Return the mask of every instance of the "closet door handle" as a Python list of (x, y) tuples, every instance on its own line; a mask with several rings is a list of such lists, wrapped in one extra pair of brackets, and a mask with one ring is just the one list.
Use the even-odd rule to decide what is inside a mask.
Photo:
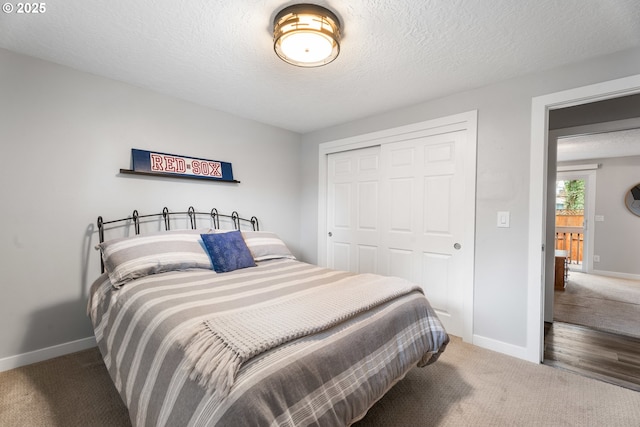
[(454, 249), (459, 250), (461, 249), (461, 244), (459, 243), (455, 243), (454, 245)]
[(333, 233), (332, 235), (332, 232), (328, 232), (328, 236), (331, 237), (332, 237)]

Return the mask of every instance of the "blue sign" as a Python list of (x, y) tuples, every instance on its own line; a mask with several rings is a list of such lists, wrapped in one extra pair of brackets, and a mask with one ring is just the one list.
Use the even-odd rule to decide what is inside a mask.
[(235, 182), (231, 163), (204, 159), (136, 149), (132, 149), (132, 155), (133, 171), (142, 173), (162, 175), (166, 175)]

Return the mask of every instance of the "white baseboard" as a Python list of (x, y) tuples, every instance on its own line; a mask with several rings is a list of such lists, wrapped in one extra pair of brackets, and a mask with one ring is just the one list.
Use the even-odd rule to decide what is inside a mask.
[(494, 351), (514, 357), (525, 360), (530, 361), (528, 357), (527, 348), (510, 344), (493, 339), (473, 334), (473, 344), (479, 347)]
[(70, 342), (49, 347), (0, 359), (0, 372), (43, 361), (57, 357), (91, 348), (97, 346), (95, 337), (90, 337)]
[(592, 270), (591, 274), (625, 279), (636, 280), (640, 280), (640, 275), (636, 274), (623, 273), (615, 272), (600, 270)]

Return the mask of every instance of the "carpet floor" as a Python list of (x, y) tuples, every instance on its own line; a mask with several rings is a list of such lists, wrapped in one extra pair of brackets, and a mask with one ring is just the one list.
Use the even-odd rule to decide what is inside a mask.
[[(361, 427), (380, 426), (638, 426), (640, 418), (640, 393), (576, 375), (562, 370), (527, 362), (467, 344), (453, 336), (450, 345), (436, 363), (425, 368), (414, 368), (380, 400), (356, 426)], [(0, 426), (62, 426), (98, 426), (121, 427), (130, 426), (127, 413), (109, 377), (96, 348), (0, 373)]]
[(640, 281), (615, 278), (577, 272), (570, 272), (568, 281), (564, 291), (555, 291), (554, 310), (554, 320), (567, 323), (585, 326), (609, 332), (618, 333), (633, 337), (640, 338)]

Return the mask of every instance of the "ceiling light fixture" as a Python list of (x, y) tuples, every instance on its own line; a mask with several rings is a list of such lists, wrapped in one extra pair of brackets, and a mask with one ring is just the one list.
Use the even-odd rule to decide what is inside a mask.
[(335, 14), (323, 7), (312, 4), (299, 4), (286, 7), (277, 14), (274, 20), (274, 50), (281, 59), (291, 64), (302, 67), (316, 67), (328, 64), (338, 56), (340, 49), (340, 23)]

